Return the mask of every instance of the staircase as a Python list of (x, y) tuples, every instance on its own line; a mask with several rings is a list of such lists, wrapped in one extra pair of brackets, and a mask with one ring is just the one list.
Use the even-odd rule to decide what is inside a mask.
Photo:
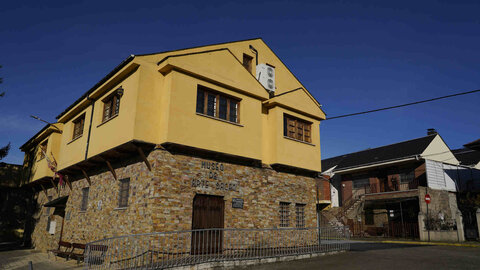
[(362, 212), (364, 202), (363, 198), (363, 194), (353, 194), (350, 198), (345, 201), (341, 207), (331, 208), (327, 210), (322, 211), (321, 214), (322, 220), (331, 225), (332, 226), (343, 226), (347, 225), (347, 220), (349, 219), (356, 218), (357, 213)]

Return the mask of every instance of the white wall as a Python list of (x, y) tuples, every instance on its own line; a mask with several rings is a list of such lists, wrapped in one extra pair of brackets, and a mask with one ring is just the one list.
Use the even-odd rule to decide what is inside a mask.
[(472, 168), (465, 167), (447, 164), (440, 162), (432, 160), (426, 160), (426, 164), (427, 178), (428, 187), (435, 189), (453, 191), (465, 191), (467, 188), (467, 183), (473, 180), (473, 185), (471, 182), (469, 188), (480, 189), (480, 170)]
[[(455, 182), (449, 174), (448, 176), (445, 170), (444, 166), (450, 166), (442, 163), (437, 161), (427, 159), (425, 162), (426, 164), (427, 182), (428, 187), (439, 190), (457, 191)], [(455, 166), (451, 166), (452, 167), (457, 167)]]
[(437, 161), (444, 163), (456, 165), (460, 164), (459, 163), (455, 156), (453, 154), (450, 149), (439, 135), (438, 136), (438, 133), (429, 145), (420, 156), (425, 159)]

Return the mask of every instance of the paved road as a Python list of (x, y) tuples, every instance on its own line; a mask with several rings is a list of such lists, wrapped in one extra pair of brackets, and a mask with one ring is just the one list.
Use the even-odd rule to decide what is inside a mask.
[(0, 254), (0, 269), (17, 270), (27, 270), (29, 269), (28, 265), (29, 261), (32, 261), (34, 270), (49, 270), (72, 269), (78, 270), (82, 269), (81, 265), (77, 265), (74, 261), (65, 262), (65, 259), (60, 259), (54, 260), (52, 255), (48, 260), (47, 254), (32, 250), (27, 249), (23, 250), (1, 251)]
[(366, 242), (352, 244), (350, 252), (318, 257), (313, 259), (267, 264), (249, 267), (244, 267), (241, 269), (260, 270), (288, 270), (293, 269), (297, 270), (316, 269), (326, 270), (331, 269), (405, 269), (409, 270), (418, 269), (438, 270), (443, 269), (480, 269), (480, 248), (457, 247), (447, 246), (431, 246), (417, 245), (395, 244), (389, 244)]

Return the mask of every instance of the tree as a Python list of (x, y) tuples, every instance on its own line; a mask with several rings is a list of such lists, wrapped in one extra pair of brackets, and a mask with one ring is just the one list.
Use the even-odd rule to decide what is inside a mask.
[[(0, 160), (7, 156), (10, 149), (10, 143), (9, 143), (5, 146), (0, 148)], [(0, 97), (4, 97), (5, 96), (5, 92), (0, 90)], [(0, 77), (0, 84), (3, 83), (3, 78)], [(2, 67), (0, 64), (0, 68)]]

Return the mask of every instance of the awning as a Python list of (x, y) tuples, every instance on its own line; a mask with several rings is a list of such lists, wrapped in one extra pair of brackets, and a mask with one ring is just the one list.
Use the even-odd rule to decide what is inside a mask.
[(65, 207), (69, 196), (64, 196), (55, 199), (49, 202), (44, 204), (43, 206), (46, 207)]

